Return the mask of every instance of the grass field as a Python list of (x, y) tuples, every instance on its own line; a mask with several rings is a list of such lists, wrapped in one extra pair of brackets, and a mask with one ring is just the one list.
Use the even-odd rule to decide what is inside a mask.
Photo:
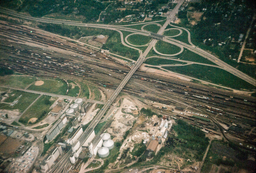
[(94, 93), (94, 100), (100, 100), (101, 98), (101, 94), (98, 88), (94, 86), (90, 85), (89, 87), (90, 87), (92, 93)]
[(154, 24), (151, 24), (146, 26), (145, 25), (144, 30), (145, 30), (155, 33), (157, 33), (160, 28), (160, 27)]
[(16, 126), (20, 126), (20, 124), (15, 121), (14, 122), (13, 120), (12, 125)]
[(32, 90), (45, 92), (57, 94), (65, 95), (68, 87), (66, 83), (62, 80), (58, 79), (42, 79), (44, 82), (44, 84), (40, 86), (31, 85), (28, 89)]
[(170, 60), (158, 58), (149, 58), (151, 59), (147, 59), (145, 62), (146, 64), (155, 65), (170, 64), (186, 64), (186, 63), (173, 60)]
[(167, 31), (166, 32), (165, 30), (164, 35), (169, 36), (174, 36), (180, 33), (181, 32), (177, 29), (172, 29)]
[(89, 98), (90, 96), (88, 95), (90, 95), (88, 87), (86, 84), (81, 82), (82, 83), (79, 83), (81, 87), (81, 90), (80, 97), (84, 97)]
[(110, 36), (106, 43), (107, 44), (104, 44), (102, 48), (110, 50), (110, 52), (115, 53), (119, 55), (124, 56), (131, 59), (136, 60), (137, 60), (139, 56), (139, 52), (137, 50), (133, 49), (130, 48), (123, 45), (122, 46), (120, 35), (118, 32), (116, 32)]
[(68, 85), (69, 90), (67, 94), (67, 95), (75, 97), (78, 96), (79, 92), (79, 88), (76, 83), (70, 80), (68, 80), (69, 86)]
[(25, 112), (19, 120), (19, 122), (23, 123), (25, 125), (30, 124), (29, 121), (32, 118), (37, 118), (37, 121), (36, 119), (35, 123), (40, 121), (47, 116), (47, 115), (50, 110), (49, 109), (50, 107), (56, 99), (57, 98), (51, 99), (51, 97), (49, 96), (45, 96), (43, 95)]
[(157, 45), (155, 46), (157, 51), (164, 54), (173, 54), (177, 53), (182, 49), (176, 46), (162, 41), (159, 41), (155, 44)]
[[(39, 96), (38, 94), (34, 94), (21, 91), (17, 91), (15, 90), (10, 94), (9, 94), (11, 97), (7, 99), (6, 98), (6, 102), (11, 102), (13, 101), (21, 95), (22, 95), (19, 99), (18, 103), (13, 106), (13, 107), (8, 104), (0, 103), (0, 109), (6, 109), (10, 110), (19, 109), (20, 112), (23, 112), (35, 99)], [(11, 96), (13, 92), (13, 94), (16, 94), (12, 96)]]
[(106, 123), (106, 121), (101, 123), (100, 123), (96, 126), (94, 130), (96, 135), (97, 135), (102, 128)]
[(204, 80), (209, 82), (236, 89), (254, 89), (255, 87), (248, 83), (224, 70), (217, 68), (206, 66), (199, 65), (193, 64), (195, 65), (190, 65), (183, 67), (164, 67), (167, 69), (172, 71), (199, 79)]
[(182, 60), (186, 60), (194, 62), (204, 63), (208, 64), (217, 65), (212, 62), (203, 57), (202, 57), (199, 55), (186, 49), (184, 49), (184, 51), (180, 54), (176, 56), (178, 58)]
[(132, 28), (136, 29), (141, 30), (141, 27), (145, 25), (143, 24), (141, 25), (137, 25), (127, 26), (125, 27)]
[(31, 76), (27, 76), (15, 75), (10, 75), (12, 76), (7, 75), (9, 76), (0, 77), (0, 84), (3, 85), (4, 85), (17, 88), (21, 88), (23, 89), (30, 84), (36, 80), (36, 78)]
[(188, 39), (188, 33), (186, 31), (182, 30), (182, 34), (179, 36), (172, 38), (180, 41), (181, 41), (185, 43), (189, 44)]
[(135, 34), (137, 35), (133, 35), (129, 36), (127, 40), (132, 44), (137, 45), (144, 45), (148, 43), (150, 43), (148, 42), (152, 39), (151, 38), (143, 35)]

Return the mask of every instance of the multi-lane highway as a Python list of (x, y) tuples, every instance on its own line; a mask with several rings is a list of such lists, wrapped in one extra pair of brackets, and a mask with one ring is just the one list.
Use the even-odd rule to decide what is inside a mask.
[[(146, 35), (150, 36), (150, 32), (143, 30), (139, 30), (131, 28), (127, 28), (126, 26), (115, 25), (95, 24), (91, 24), (87, 23), (87, 24), (81, 22), (62, 19), (39, 18), (29, 16), (24, 14), (18, 13), (12, 10), (0, 7), (0, 13), (1, 13), (28, 20), (36, 21), (39, 22), (43, 23), (62, 24), (76, 26), (85, 27), (89, 27), (105, 29), (113, 30), (118, 31), (122, 31), (135, 32), (139, 34)], [(254, 86), (256, 86), (256, 79), (255, 79), (240, 71), (226, 63), (220, 60), (220, 59), (213, 55), (197, 47), (192, 44), (190, 45), (172, 38), (164, 38), (163, 41), (172, 44), (177, 45), (177, 46), (186, 48), (191, 51), (213, 62), (218, 65), (223, 69), (243, 80), (253, 85)], [(168, 15), (167, 20), (164, 25), (160, 29), (158, 32), (159, 35), (163, 34), (163, 33), (165, 29), (170, 23), (170, 22), (174, 20), (175, 16), (174, 14), (177, 14), (179, 8), (175, 8), (169, 12), (169, 17)], [(191, 40), (189, 31), (185, 29), (188, 33), (189, 39), (191, 44)], [(122, 44), (129, 47), (131, 46), (126, 45), (122, 39)], [(139, 50), (138, 49), (133, 47), (133, 49)], [(151, 22), (146, 23), (150, 25)]]
[[(146, 57), (149, 52), (157, 42), (159, 40), (153, 39), (149, 44), (147, 48), (140, 56), (137, 61), (129, 72), (122, 81), (114, 92), (109, 99), (102, 108), (99, 112), (95, 117), (79, 139), (82, 144), (86, 141), (88, 135), (96, 126), (100, 121), (103, 116), (104, 116), (106, 112), (112, 104), (113, 102), (128, 82), (132, 76), (144, 62)], [(180, 0), (180, 1), (176, 6), (174, 10), (173, 11), (175, 12), (171, 12), (170, 15), (165, 23), (160, 29), (158, 32), (158, 34), (163, 34), (163, 33), (165, 29), (173, 18), (177, 14), (178, 10), (182, 4), (184, 0)], [(70, 150), (61, 160), (61, 162), (57, 163), (56, 166), (53, 167), (52, 172), (58, 172), (62, 171), (63, 164), (66, 163), (67, 163), (67, 161), (71, 155), (71, 154)]]
[[(119, 94), (128, 82), (132, 76), (139, 68), (143, 63), (145, 61), (146, 57), (151, 49), (155, 46), (158, 40), (154, 39), (148, 44), (147, 48), (144, 52), (140, 52), (140, 56), (129, 72), (122, 81), (106, 103), (95, 117), (87, 128), (84, 132), (79, 140), (82, 143), (84, 143), (90, 133), (100, 121)], [(119, 30), (139, 33), (151, 35), (148, 31), (143, 31), (116, 25), (91, 24), (86, 24), (73, 21), (64, 20), (58, 19), (36, 18), (14, 12), (14, 11), (3, 8), (0, 8), (1, 12), (2, 13), (29, 20), (32, 20), (44, 23), (62, 24), (69, 25), (85, 27), (90, 27), (106, 29), (114, 30), (118, 31)], [(206, 58), (220, 66), (227, 71), (231, 73), (253, 85), (256, 86), (256, 80), (243, 73), (229, 65), (221, 61), (216, 57), (203, 50), (192, 45), (187, 44), (171, 38), (165, 39), (164, 37), (163, 41), (176, 45), (183, 47), (200, 55)], [(166, 28), (170, 23), (170, 22), (174, 20), (175, 16), (178, 12), (178, 10), (184, 1), (185, 0), (180, 0), (179, 2), (173, 10), (169, 12), (169, 16), (168, 16), (166, 21), (162, 27), (161, 27), (157, 33), (159, 35), (163, 35)], [(52, 169), (51, 172), (58, 172), (56, 173), (62, 172), (65, 168), (64, 164), (68, 163), (69, 158), (72, 154), (71, 150), (68, 151)]]

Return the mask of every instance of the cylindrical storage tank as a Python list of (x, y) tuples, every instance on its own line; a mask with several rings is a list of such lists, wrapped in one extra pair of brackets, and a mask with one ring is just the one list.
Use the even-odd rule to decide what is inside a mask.
[(104, 158), (108, 156), (109, 154), (109, 149), (105, 147), (103, 147), (99, 149), (98, 152), (99, 157)]
[(73, 152), (77, 151), (80, 146), (80, 142), (78, 141), (72, 148), (72, 152)]
[(110, 140), (105, 141), (103, 144), (103, 146), (109, 149), (109, 150), (113, 148), (114, 147), (114, 143), (113, 140), (110, 139)]
[(75, 100), (75, 103), (79, 105), (82, 105), (83, 101), (81, 98), (79, 98)]
[(75, 111), (73, 110), (75, 109), (69, 109), (65, 112), (69, 115), (73, 115)]
[(109, 133), (103, 133), (102, 135), (102, 139), (103, 141), (107, 141), (107, 140), (111, 139), (111, 137)]
[(73, 155), (71, 158), (70, 156), (70, 160), (72, 164), (75, 164), (75, 157)]
[(69, 107), (75, 110), (78, 110), (79, 106), (79, 105), (75, 103), (76, 104), (73, 104)]

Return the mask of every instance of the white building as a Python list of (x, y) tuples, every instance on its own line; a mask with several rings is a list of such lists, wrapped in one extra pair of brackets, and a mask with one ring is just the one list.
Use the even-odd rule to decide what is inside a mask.
[(80, 136), (82, 135), (83, 131), (83, 130), (81, 126), (79, 126), (74, 133), (72, 137), (67, 140), (67, 143), (71, 145), (75, 144)]
[(99, 147), (98, 153), (99, 157), (104, 158), (108, 156), (109, 154), (109, 149), (105, 147), (101, 147), (100, 149)]
[(83, 145), (84, 147), (88, 147), (90, 142), (92, 142), (93, 138), (94, 140), (95, 134), (94, 130), (93, 129), (89, 135), (88, 133), (88, 138), (87, 139)]

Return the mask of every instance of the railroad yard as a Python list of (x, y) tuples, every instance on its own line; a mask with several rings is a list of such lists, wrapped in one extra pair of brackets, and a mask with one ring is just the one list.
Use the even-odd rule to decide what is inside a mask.
[[(1, 156), (7, 158), (8, 154), (16, 155), (21, 157), (10, 165), (14, 166), (19, 164), (20, 160), (25, 158), (19, 153), (27, 154), (36, 151), (33, 155), (28, 156), (35, 164), (35, 171), (41, 170), (40, 165), (59, 147), (73, 135), (80, 126), (84, 129), (92, 126), (91, 122), (103, 108), (103, 104), (109, 101), (119, 84), (134, 66), (134, 62), (126, 59), (121, 59), (97, 49), (92, 49), (80, 41), (50, 33), (34, 27), (25, 25), (1, 19), (0, 24), (0, 48), (1, 58), (0, 65), (16, 71), (9, 82), (6, 76), (0, 78), (0, 88), (1, 96), (0, 109), (2, 130), (0, 145)], [(238, 172), (242, 170), (218, 165), (211, 166), (209, 157), (203, 158), (203, 152), (199, 157), (196, 150), (186, 150), (182, 154), (182, 144), (185, 143), (176, 129), (180, 119), (201, 130), (209, 140), (203, 145), (208, 146), (210, 157), (214, 157), (218, 147), (229, 142), (244, 151), (248, 152), (250, 157), (255, 159), (256, 145), (256, 110), (256, 98), (251, 96), (254, 90), (237, 90), (230, 88), (214, 87), (191, 81), (185, 80), (180, 76), (171, 75), (167, 76), (158, 69), (153, 72), (141, 67), (132, 77), (100, 122), (104, 123), (97, 133), (108, 132), (116, 144), (107, 159), (110, 164), (106, 166), (111, 171), (132, 171), (132, 165), (138, 166), (142, 171), (148, 165), (140, 163), (145, 153), (139, 155), (140, 147), (155, 152), (154, 156), (162, 152), (162, 148), (177, 144), (174, 153), (167, 152), (158, 162), (154, 162), (154, 157), (147, 153), (147, 163), (158, 164), (157, 168), (168, 168), (179, 171), (189, 171), (196, 172), (201, 166), (201, 161), (205, 159), (207, 169), (212, 171), (214, 169)], [(61, 136), (57, 135), (58, 146), (50, 141), (46, 144), (44, 137), (50, 129), (57, 125), (65, 112), (67, 116), (67, 125), (61, 130)], [(85, 157), (80, 156), (75, 164), (67, 164), (74, 173), (79, 171)], [(77, 98), (83, 98), (83, 103), (75, 113), (69, 111)], [(57, 159), (57, 163), (66, 163), (64, 156), (69, 157), (71, 145), (61, 151), (66, 155)], [(94, 162), (89, 164), (89, 168), (93, 170), (103, 162), (97, 156)], [(1, 159), (0, 169), (6, 169), (7, 160)], [(38, 106), (42, 105), (40, 115), (32, 115)], [(235, 152), (227, 149), (227, 154), (221, 155), (233, 159), (229, 154)], [(19, 84), (13, 84), (19, 77), (23, 78)], [(36, 160), (37, 155), (42, 155), (41, 159)], [(147, 115), (147, 110), (152, 110), (151, 114)], [(19, 100), (26, 104), (21, 106)], [(86, 146), (86, 157), (89, 146)], [(5, 148), (15, 142), (12, 147)], [(39, 147), (32, 148), (36, 143)], [(25, 129), (31, 132), (25, 134)], [(78, 114), (79, 118), (72, 118)], [(150, 144), (153, 140), (157, 144)], [(14, 132), (9, 134), (10, 129)], [(104, 122), (110, 126), (105, 126)], [(212, 140), (214, 141), (210, 148)], [(224, 153), (217, 152), (220, 155)]]

